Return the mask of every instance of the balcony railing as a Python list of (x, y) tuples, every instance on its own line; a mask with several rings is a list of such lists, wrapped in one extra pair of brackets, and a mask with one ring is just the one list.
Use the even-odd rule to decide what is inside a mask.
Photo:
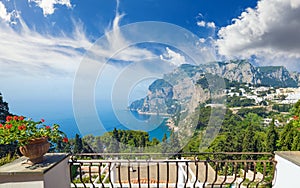
[(159, 154), (149, 154), (141, 153), (137, 154), (127, 153), (103, 153), (83, 154), (73, 155), (69, 161), (71, 176), (71, 187), (164, 187), (241, 187), (271, 187), (274, 176), (276, 164), (273, 153), (232, 153), (211, 153)]

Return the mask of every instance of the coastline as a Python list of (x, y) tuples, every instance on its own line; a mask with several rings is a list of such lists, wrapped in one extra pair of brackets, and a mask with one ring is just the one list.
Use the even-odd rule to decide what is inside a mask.
[[(174, 130), (172, 131), (176, 132), (180, 129), (176, 126), (175, 127), (175, 123), (172, 118), (172, 115), (164, 113), (147, 112), (136, 111), (134, 111), (138, 113), (136, 114), (145, 115), (157, 115), (164, 116), (166, 119), (165, 125), (170, 129), (168, 130)], [(129, 111), (131, 111), (130, 109)]]
[(150, 112), (134, 111), (133, 111), (129, 109), (128, 110), (128, 111), (135, 112), (141, 115), (156, 115), (168, 117), (171, 117), (171, 115), (166, 113), (162, 113)]
[[(98, 136), (104, 135), (101, 133), (103, 132), (98, 131), (98, 127), (93, 124), (89, 124), (88, 126), (85, 126), (81, 124), (77, 124), (75, 117), (67, 117), (69, 118), (53, 119), (49, 119), (50, 124), (58, 123), (57, 124), (61, 125), (62, 130), (66, 133), (69, 138), (75, 138), (76, 134), (78, 134), (82, 136), (87, 136), (85, 135), (92, 134)], [(115, 114), (109, 111), (107, 112), (109, 113), (99, 114), (99, 119), (100, 117), (102, 124), (103, 122), (103, 128), (107, 131), (111, 131), (115, 128), (122, 130), (128, 130), (128, 128), (119, 122), (118, 118), (116, 118)], [(170, 117), (170, 115), (167, 117), (160, 116), (163, 120), (162, 124), (157, 127), (153, 130), (147, 131), (145, 131), (149, 133), (149, 138), (151, 139), (155, 138), (161, 141), (165, 133), (166, 133), (168, 137), (170, 136), (171, 132), (172, 129), (167, 125), (167, 121)], [(126, 116), (132, 115), (129, 110), (122, 110), (123, 115)]]

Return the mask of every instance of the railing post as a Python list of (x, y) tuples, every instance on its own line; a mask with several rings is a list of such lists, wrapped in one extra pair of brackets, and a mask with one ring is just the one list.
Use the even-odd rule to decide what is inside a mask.
[[(112, 184), (115, 184), (117, 182), (116, 177), (117, 171), (116, 173), (116, 168), (117, 164), (116, 163), (112, 163), (110, 169), (110, 180)], [(115, 158), (115, 160), (118, 160), (118, 158)]]
[[(89, 177), (90, 181), (83, 184), (83, 176), (73, 178), (76, 180), (80, 179), (81, 183), (76, 184), (71, 184), (71, 187), (92, 187), (94, 182), (95, 187), (165, 187), (177, 187), (181, 188), (186, 187), (219, 187), (234, 186), (241, 187), (245, 185), (252, 186), (256, 184), (256, 186), (269, 184), (267, 177), (273, 178), (273, 172), (266, 171), (266, 167), (269, 163), (274, 169), (276, 164), (271, 158), (267, 160), (253, 160), (231, 159), (218, 159), (210, 160), (209, 158), (205, 159), (204, 158), (200, 159), (194, 157), (194, 160), (187, 156), (187, 158), (167, 159), (134, 159), (118, 159), (118, 158), (86, 160), (85, 159), (77, 160), (75, 165), (81, 166), (83, 164), (89, 165), (89, 174), (91, 177), (91, 165), (100, 164), (99, 169), (99, 178)], [(249, 165), (256, 167), (255, 163), (263, 164), (264, 172), (261, 179), (258, 173), (258, 175), (255, 167), (254, 172), (243, 173), (242, 177), (237, 176), (242, 168), (246, 172)], [(138, 168), (137, 171), (130, 169), (134, 166)], [(272, 155), (267, 153), (259, 153), (259, 155)], [(242, 155), (249, 154), (247, 153), (236, 153)], [(103, 169), (102, 167), (103, 163), (107, 165)], [(104, 179), (100, 176), (105, 174)], [(82, 168), (79, 168), (80, 174), (85, 172), (80, 173)], [(254, 174), (256, 174), (250, 177), (249, 174)], [(245, 182), (245, 179), (249, 179), (249, 181)], [(122, 165), (125, 168), (121, 168)]]
[(185, 177), (186, 175), (185, 162), (179, 162), (178, 165), (178, 172), (177, 177), (178, 175), (178, 180), (177, 184), (178, 182), (178, 187), (184, 187), (184, 185), (186, 181)]

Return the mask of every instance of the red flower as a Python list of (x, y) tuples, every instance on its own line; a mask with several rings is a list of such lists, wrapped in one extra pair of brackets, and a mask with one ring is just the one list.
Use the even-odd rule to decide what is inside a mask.
[(299, 117), (295, 115), (296, 116), (293, 116), (294, 121), (295, 120), (298, 120), (299, 118)]
[(45, 122), (45, 120), (43, 119), (41, 119), (41, 122)]
[(4, 127), (7, 129), (11, 129), (12, 128), (12, 124), (9, 124)]
[(23, 116), (19, 116), (18, 118), (20, 121), (25, 119), (24, 118)]
[(48, 126), (44, 127), (48, 130), (50, 129), (50, 126)]
[(14, 116), (13, 119), (13, 120), (17, 121), (15, 120), (18, 120), (18, 116)]
[(3, 128), (3, 126), (4, 125), (0, 124), (0, 128)]
[(63, 142), (67, 143), (68, 142), (68, 138), (66, 137), (64, 137), (63, 140)]
[(17, 129), (22, 130), (26, 130), (26, 126), (24, 125), (22, 125), (17, 127), (19, 128)]
[(6, 122), (8, 122), (12, 120), (12, 116), (7, 116), (6, 118)]

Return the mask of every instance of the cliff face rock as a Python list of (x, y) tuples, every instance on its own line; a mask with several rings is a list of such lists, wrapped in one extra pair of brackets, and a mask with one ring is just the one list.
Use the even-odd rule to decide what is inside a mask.
[(300, 87), (300, 74), (296, 72), (291, 72), (290, 74), (292, 79), (296, 81), (298, 87), (299, 85)]
[[(269, 85), (273, 86), (284, 87), (297, 87), (298, 85), (299, 80), (297, 79), (297, 75), (295, 72), (294, 74), (290, 73), (289, 72), (285, 67), (281, 66), (267, 66), (263, 67), (257, 67), (257, 71), (259, 72), (260, 76), (258, 79), (258, 83), (269, 86)], [(299, 78), (299, 73), (298, 76)]]
[(135, 101), (130, 105), (129, 109), (132, 111), (136, 111), (140, 113), (167, 114), (173, 114), (177, 110), (178, 106), (177, 106), (175, 98), (173, 98), (174, 94), (174, 89), (172, 85), (163, 79), (158, 79), (151, 84), (148, 89), (148, 93), (146, 97), (142, 99)]
[(212, 93), (214, 92), (215, 96), (222, 96), (222, 81), (224, 77), (230, 81), (235, 81), (257, 85), (257, 84), (265, 86), (282, 87), (297, 87), (300, 79), (299, 73), (289, 73), (287, 69), (281, 66), (255, 67), (247, 61), (243, 60), (236, 60), (238, 61), (222, 62), (217, 62), (199, 65), (192, 65), (186, 64), (182, 65), (169, 74), (164, 75), (164, 78), (157, 80), (150, 85), (148, 95), (144, 98), (133, 102), (130, 106), (130, 110), (137, 111), (141, 113), (157, 113), (172, 114), (183, 111), (188, 108), (195, 108), (200, 103), (202, 103), (212, 98)]
[(242, 62), (242, 63), (237, 64), (233, 63), (225, 65), (225, 69), (222, 77), (232, 80), (235, 80), (239, 82), (254, 83), (255, 83), (256, 73), (255, 69), (251, 64)]
[(290, 73), (285, 67), (281, 66), (273, 66), (255, 67), (247, 61), (243, 60), (236, 60), (238, 61), (222, 62), (217, 62), (198, 66), (204, 72), (214, 74), (227, 79), (231, 81), (236, 81), (246, 83), (250, 83), (255, 85), (257, 84), (266, 86), (285, 87), (297, 87), (299, 84), (299, 73)]
[(197, 85), (196, 81), (199, 74), (196, 74), (191, 77), (187, 76), (186, 72), (182, 69), (177, 69), (172, 73), (165, 76), (165, 79), (159, 79), (154, 82), (149, 86), (148, 93), (146, 97), (139, 100), (135, 101), (130, 105), (129, 109), (132, 111), (136, 111), (140, 113), (151, 114), (162, 114), (169, 115), (178, 114), (179, 112), (193, 110), (199, 105), (199, 102), (203, 103), (210, 98), (210, 93)]
[(200, 66), (205, 73), (209, 73), (217, 75), (221, 77), (226, 78), (230, 80), (234, 80), (240, 82), (251, 83), (255, 83), (256, 74), (257, 72), (253, 66), (249, 63), (245, 61), (232, 61), (228, 63), (222, 62), (213, 63), (206, 65), (200, 65)]

